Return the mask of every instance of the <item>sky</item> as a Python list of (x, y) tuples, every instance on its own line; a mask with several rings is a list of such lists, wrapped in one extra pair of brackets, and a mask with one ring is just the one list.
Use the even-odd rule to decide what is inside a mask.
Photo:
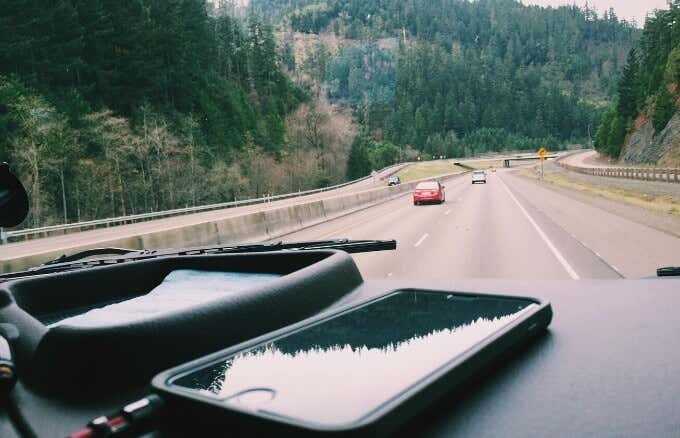
[[(629, 21), (636, 20), (639, 27), (643, 26), (646, 14), (656, 9), (667, 9), (667, 0), (588, 0), (589, 5), (597, 10), (600, 16), (611, 7), (613, 7), (618, 17)], [(531, 4), (543, 6), (558, 6), (575, 4), (581, 6), (585, 5), (586, 0), (521, 0), (526, 5)]]

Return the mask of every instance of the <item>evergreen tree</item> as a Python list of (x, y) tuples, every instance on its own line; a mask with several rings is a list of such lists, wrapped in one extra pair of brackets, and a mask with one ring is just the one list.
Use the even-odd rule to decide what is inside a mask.
[(636, 49), (632, 48), (629, 53), (627, 62), (619, 82), (618, 91), (618, 112), (625, 118), (630, 118), (636, 116), (638, 111), (640, 86), (639, 81), (639, 64)]
[(627, 127), (627, 123), (625, 118), (617, 114), (613, 119), (611, 123), (609, 135), (608, 136), (606, 154), (612, 157), (618, 157), (620, 153), (626, 135)]
[(360, 134), (355, 137), (352, 143), (347, 164), (347, 179), (352, 180), (366, 176), (372, 171), (368, 150), (368, 142), (366, 137)]
[(628, 122), (639, 114), (645, 115), (651, 112), (651, 120), (656, 134), (664, 129), (668, 122), (677, 110), (676, 104), (678, 97), (677, 89), (680, 78), (680, 5), (676, 2), (671, 2), (668, 10), (658, 10), (646, 21), (641, 40), (639, 50), (633, 48), (628, 55), (628, 60), (618, 85), (618, 103), (615, 109), (605, 113), (600, 122), (596, 137), (596, 147), (611, 156), (618, 157), (624, 141)]
[(654, 102), (654, 108), (652, 116), (652, 120), (654, 128), (657, 133), (664, 129), (671, 118), (677, 109), (675, 103), (676, 97), (664, 85), (657, 95)]

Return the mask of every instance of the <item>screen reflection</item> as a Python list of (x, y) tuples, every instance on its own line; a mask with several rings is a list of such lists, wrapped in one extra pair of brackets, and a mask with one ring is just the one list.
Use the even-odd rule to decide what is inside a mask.
[(225, 403), (239, 404), (239, 397), (232, 396), (254, 388), (270, 388), (277, 394), (254, 408), (294, 419), (328, 426), (349, 424), (358, 420), (424, 377), (517, 318), (534, 304), (527, 300), (468, 297), (460, 295), (415, 291), (403, 291), (356, 310), (236, 355), (220, 362), (175, 379), (172, 384), (199, 391), (210, 396), (225, 399)]

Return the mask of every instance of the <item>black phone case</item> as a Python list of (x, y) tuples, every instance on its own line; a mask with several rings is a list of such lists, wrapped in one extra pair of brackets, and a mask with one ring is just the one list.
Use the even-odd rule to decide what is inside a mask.
[[(367, 301), (356, 303), (324, 313), (268, 334), (217, 352), (160, 373), (152, 381), (152, 387), (168, 401), (168, 407), (164, 433), (170, 436), (185, 436), (199, 433), (214, 436), (359, 436), (383, 436), (394, 432), (405, 422), (444, 395), (450, 393), (512, 349), (521, 345), (527, 340), (543, 332), (553, 318), (551, 304), (536, 298), (433, 290), (405, 289), (393, 290)], [(276, 338), (302, 330), (308, 326), (330, 319), (401, 291), (419, 291), (491, 298), (520, 299), (532, 301), (539, 306), (466, 351), (444, 366), (424, 378), (412, 387), (404, 391), (355, 423), (340, 427), (321, 427), (301, 421), (297, 422), (287, 418), (279, 418), (254, 411), (243, 410), (223, 404), (219, 399), (214, 399), (167, 384), (174, 377), (203, 367), (239, 352), (270, 341)]]

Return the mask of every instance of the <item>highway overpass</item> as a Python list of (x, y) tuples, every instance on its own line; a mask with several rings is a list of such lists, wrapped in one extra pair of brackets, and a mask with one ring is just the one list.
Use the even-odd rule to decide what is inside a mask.
[[(503, 167), (507, 168), (511, 167), (511, 162), (518, 162), (524, 164), (540, 160), (539, 156), (519, 156), (515, 157), (502, 159), (504, 164)], [(552, 154), (550, 155), (546, 155), (544, 159), (552, 159), (557, 158), (561, 155), (557, 154)]]

